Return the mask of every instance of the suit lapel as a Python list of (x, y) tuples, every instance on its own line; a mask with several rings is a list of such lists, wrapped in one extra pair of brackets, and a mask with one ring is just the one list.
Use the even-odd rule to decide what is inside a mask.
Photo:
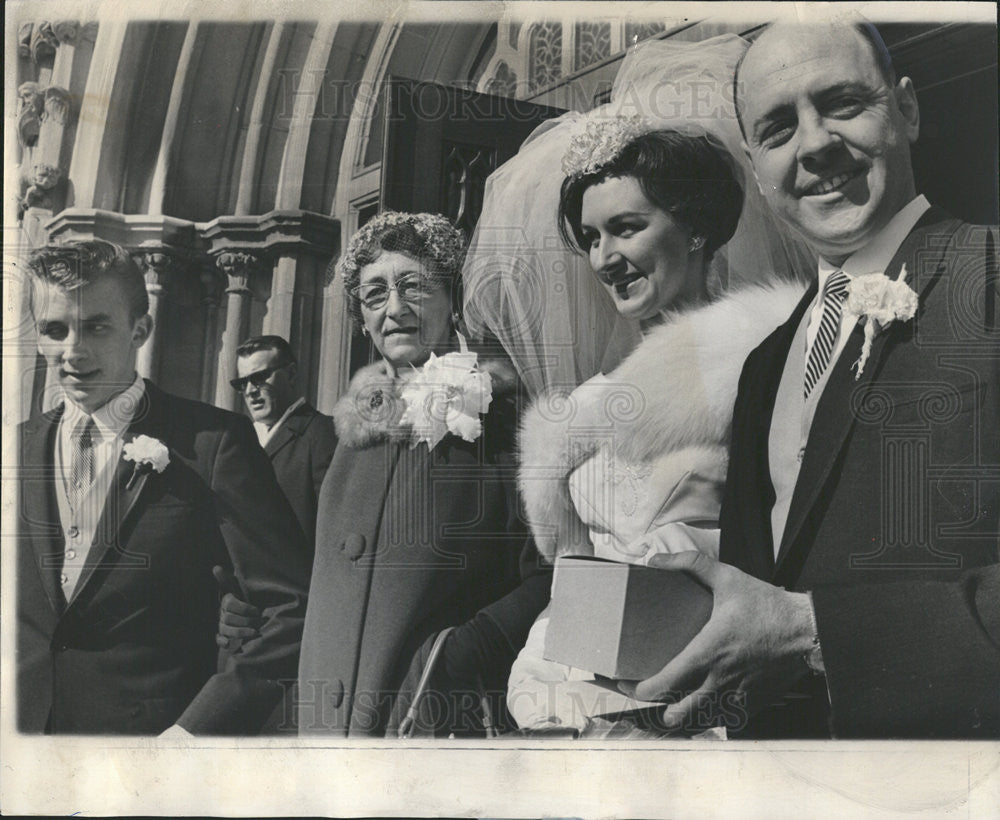
[(938, 226), (937, 231), (943, 238), (934, 244), (937, 255), (931, 275), (921, 282), (916, 279), (919, 274), (914, 265), (915, 253), (926, 237), (925, 229), (947, 217), (941, 210), (932, 207), (920, 220), (901, 245), (884, 272), (893, 280), (897, 277), (903, 264), (907, 263), (907, 283), (918, 292), (918, 311), (914, 321), (892, 325), (876, 334), (862, 375), (856, 379), (854, 364), (860, 354), (865, 332), (860, 322), (855, 327), (841, 355), (834, 364), (816, 408), (776, 564), (775, 581), (788, 583), (797, 576), (808, 551), (796, 542), (810, 514), (820, 499), (822, 491), (853, 427), (857, 408), (862, 405), (878, 374), (884, 357), (895, 341), (914, 332), (914, 323), (919, 321), (920, 307), (941, 275), (943, 257), (951, 236), (961, 223), (949, 219), (950, 225)]
[[(105, 564), (116, 554), (116, 563), (139, 565), (145, 558), (128, 552), (121, 538), (121, 529), (136, 507), (150, 478), (149, 473), (144, 472), (137, 475), (135, 481), (131, 481), (135, 471), (135, 463), (125, 459), (123, 454), (115, 468), (115, 472), (85, 565), (70, 602), (70, 606), (80, 598), (81, 593), (91, 580), (98, 566)], [(162, 399), (153, 385), (146, 380), (144, 393), (132, 421), (124, 434), (124, 440), (127, 444), (141, 434), (165, 441), (168, 425)]]
[(278, 451), (302, 435), (311, 420), (311, 416), (307, 414), (305, 404), (298, 407), (282, 424), (279, 428), (271, 437), (265, 446), (265, 451), (272, 460)]
[(777, 395), (784, 369), (784, 364), (803, 316), (817, 293), (817, 284), (815, 278), (788, 320), (774, 332), (758, 351), (762, 365), (756, 381), (758, 385), (757, 400), (749, 410), (750, 415), (755, 421), (755, 437), (759, 450), (751, 455), (755, 460), (750, 476), (753, 484), (745, 489), (755, 514), (759, 516), (759, 520), (745, 523), (750, 532), (756, 532), (759, 537), (749, 537), (746, 542), (751, 546), (750, 557), (755, 577), (769, 579), (774, 571), (774, 549), (770, 518), (770, 511), (774, 502), (774, 492), (770, 477), (769, 448), (770, 429)]
[(29, 540), (33, 555), (33, 563), (40, 576), (42, 586), (55, 612), (61, 612), (64, 606), (62, 593), (59, 587), (59, 556), (63, 548), (60, 517), (56, 497), (55, 453), (56, 433), (63, 408), (61, 404), (55, 410), (28, 421), (22, 430), (23, 442), (19, 467), (21, 503), (24, 514), (24, 535)]

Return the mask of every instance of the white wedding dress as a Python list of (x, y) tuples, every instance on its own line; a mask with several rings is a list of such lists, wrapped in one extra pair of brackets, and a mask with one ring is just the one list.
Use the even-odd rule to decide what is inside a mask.
[[(748, 353), (790, 314), (805, 290), (803, 284), (786, 283), (738, 290), (706, 306), (668, 316), (612, 374), (594, 376), (565, 398), (544, 396), (527, 411), (522, 422), (520, 484), (528, 518), (541, 553), (551, 560), (561, 554), (589, 554), (612, 560), (644, 564), (656, 553), (695, 550), (718, 555), (718, 519), (725, 482), (730, 418), (742, 363)], [(547, 610), (538, 617), (510, 673), (507, 705), (521, 729), (561, 727), (583, 730), (594, 717), (619, 710), (625, 701), (614, 692), (580, 684), (595, 679), (591, 673), (543, 659), (548, 618)]]

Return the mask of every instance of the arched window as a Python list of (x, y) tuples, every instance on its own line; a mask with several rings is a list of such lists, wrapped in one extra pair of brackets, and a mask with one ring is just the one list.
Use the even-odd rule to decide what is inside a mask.
[(529, 90), (534, 91), (548, 86), (562, 77), (561, 63), (562, 59), (562, 25), (558, 22), (543, 22), (535, 25), (531, 31), (529, 51)]
[(575, 24), (575, 33), (573, 63), (574, 70), (579, 70), (605, 59), (611, 56), (611, 24), (606, 22), (580, 22)]

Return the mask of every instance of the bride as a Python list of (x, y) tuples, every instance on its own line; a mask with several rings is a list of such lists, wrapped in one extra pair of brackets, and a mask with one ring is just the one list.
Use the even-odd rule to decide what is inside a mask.
[[(700, 43), (652, 42), (633, 51), (624, 61), (609, 104), (586, 115), (570, 114), (541, 126), (513, 158), (488, 180), (484, 207), (465, 267), (466, 315), (475, 328), (498, 335), (535, 398), (521, 423), (519, 483), (526, 514), (539, 552), (548, 561), (569, 552), (644, 564), (655, 552), (697, 549), (718, 554), (717, 523), (727, 463), (728, 427), (744, 356), (787, 317), (805, 289), (787, 276), (813, 267), (803, 249), (772, 223), (743, 163), (731, 94), (731, 76), (747, 42), (731, 34)], [(595, 676), (542, 658), (548, 609), (536, 621), (509, 675), (508, 708), (522, 729), (609, 730), (601, 715), (621, 710), (621, 699), (602, 689), (579, 686)]]

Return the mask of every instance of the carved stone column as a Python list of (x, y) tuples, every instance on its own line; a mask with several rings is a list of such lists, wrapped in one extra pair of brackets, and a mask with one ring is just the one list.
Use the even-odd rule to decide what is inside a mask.
[(207, 402), (212, 402), (215, 396), (217, 346), (216, 341), (219, 308), (226, 283), (225, 278), (210, 259), (200, 270), (204, 331), (202, 350), (202, 376), (200, 398)]
[(68, 88), (71, 83), (75, 41), (79, 31), (79, 25), (68, 20), (53, 24), (46, 22), (22, 26), (21, 49), (39, 65), (36, 81), (22, 83), (18, 88), (17, 132), (20, 161), (20, 181), (17, 219), (22, 220), (29, 209), (40, 208), (49, 211), (44, 214), (34, 214), (26, 228), (30, 241), (38, 240), (37, 226), (61, 208), (65, 199), (65, 169), (60, 166), (62, 143), (72, 107)]
[(291, 340), (294, 315), (296, 285), (299, 263), (295, 257), (283, 255), (277, 259), (273, 274), (269, 308), (264, 320), (263, 333), (279, 335), (287, 340)]
[[(64, 87), (53, 85), (44, 89), (44, 108), (38, 145), (39, 149), (40, 159), (54, 164), (58, 163), (65, 130), (70, 118), (72, 107), (70, 94)], [(63, 56), (60, 49), (60, 58)]]
[(252, 292), (249, 286), (251, 276), (263, 267), (263, 260), (259, 255), (238, 251), (225, 251), (218, 254), (216, 264), (227, 278), (227, 288), (226, 325), (224, 330), (218, 363), (218, 375), (215, 394), (215, 405), (225, 409), (234, 410), (238, 409), (238, 397), (228, 382), (236, 375), (235, 350), (248, 333)]
[(155, 381), (159, 374), (159, 361), (164, 333), (162, 305), (170, 280), (179, 268), (179, 260), (175, 255), (161, 251), (136, 254), (135, 258), (144, 274), (149, 301), (149, 314), (153, 320), (153, 327), (150, 339), (138, 350), (137, 369), (140, 375)]

